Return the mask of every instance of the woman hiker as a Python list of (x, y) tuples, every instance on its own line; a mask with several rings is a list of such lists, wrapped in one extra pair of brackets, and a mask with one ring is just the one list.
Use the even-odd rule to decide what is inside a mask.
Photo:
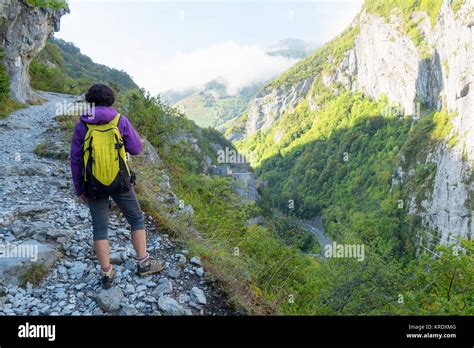
[(90, 114), (81, 116), (80, 121), (76, 124), (71, 143), (71, 151), (70, 156), (72, 176), (76, 194), (83, 202), (88, 204), (92, 219), (94, 247), (96, 255), (101, 267), (101, 280), (103, 288), (110, 288), (115, 278), (115, 271), (110, 263), (109, 254), (108, 228), (109, 216), (109, 196), (113, 199), (131, 226), (131, 237), (133, 246), (136, 252), (137, 268), (137, 273), (142, 276), (158, 273), (164, 269), (164, 262), (153, 259), (146, 251), (146, 233), (144, 227), (144, 218), (135, 195), (133, 175), (130, 171), (126, 162), (126, 152), (132, 155), (137, 155), (141, 152), (142, 143), (136, 131), (130, 122), (124, 115), (120, 115), (112, 106), (115, 101), (115, 92), (107, 86), (100, 84), (96, 84), (91, 87), (86, 95), (86, 101), (92, 106)]

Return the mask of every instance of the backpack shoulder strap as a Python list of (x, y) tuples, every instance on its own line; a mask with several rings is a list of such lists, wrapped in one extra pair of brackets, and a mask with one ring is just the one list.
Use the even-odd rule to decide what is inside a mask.
[(84, 122), (81, 118), (80, 122), (85, 126), (86, 130), (90, 130), (88, 129), (90, 128), (88, 123)]
[(110, 123), (111, 124), (115, 126), (116, 127), (118, 127), (119, 121), (120, 123), (121, 115), (119, 112)]

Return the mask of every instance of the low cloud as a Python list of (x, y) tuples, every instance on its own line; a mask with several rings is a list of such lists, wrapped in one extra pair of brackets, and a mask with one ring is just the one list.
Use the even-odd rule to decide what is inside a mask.
[(221, 44), (199, 49), (189, 53), (178, 53), (172, 61), (159, 64), (153, 68), (154, 74), (144, 78), (149, 81), (143, 81), (143, 85), (153, 93), (159, 93), (168, 90), (183, 90), (191, 88), (198, 88), (210, 81), (219, 77), (226, 84), (227, 92), (231, 95), (246, 87), (272, 79), (297, 62), (296, 59), (269, 55), (260, 47), (253, 45), (242, 45), (232, 42)]

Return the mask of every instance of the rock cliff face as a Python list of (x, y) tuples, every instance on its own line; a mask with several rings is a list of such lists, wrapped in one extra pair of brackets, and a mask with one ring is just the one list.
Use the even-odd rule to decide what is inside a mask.
[(255, 98), (250, 107), (245, 125), (240, 132), (232, 131), (229, 136), (229, 140), (234, 141), (242, 140), (246, 137), (254, 134), (258, 131), (268, 129), (286, 112), (288, 112), (295, 108), (305, 97), (308, 93), (311, 87), (314, 78), (312, 77), (299, 81), (297, 84), (289, 87), (267, 88), (263, 89)]
[(60, 19), (66, 10), (52, 10), (35, 7), (30, 5), (24, 0), (0, 0), (0, 48), (4, 50), (5, 56), (5, 62), (10, 79), (10, 95), (15, 100), (24, 103), (38, 99), (37, 94), (31, 89), (29, 76), (28, 72), (31, 61), (44, 47), (49, 36), (55, 31), (59, 31)]
[[(432, 191), (420, 205), (411, 204), (410, 211), (421, 216), (424, 224), (440, 231), (442, 242), (447, 242), (452, 234), (470, 237), (474, 234), (473, 192), (474, 130), (474, 3), (466, 0), (455, 13), (449, 1), (444, 1), (434, 25), (423, 11), (411, 14), (413, 22), (417, 22), (423, 37), (424, 49), (418, 48), (405, 30), (401, 19), (393, 15), (387, 19), (362, 11), (351, 25), (360, 27), (352, 47), (346, 51), (342, 59), (333, 70), (322, 73), (321, 80), (327, 86), (336, 83), (351, 91), (359, 91), (377, 100), (386, 95), (390, 101), (399, 105), (407, 116), (418, 117), (419, 106), (435, 110), (445, 109), (451, 116), (452, 127), (451, 136), (456, 136), (457, 140), (454, 145), (440, 144), (430, 150), (427, 158), (419, 160), (434, 163), (437, 169)], [(311, 112), (318, 112), (311, 84), (318, 79), (318, 75), (306, 77), (294, 85), (263, 89), (254, 101), (244, 127), (240, 127), (240, 133), (230, 133), (231, 140), (241, 140), (269, 127), (286, 112), (294, 108), (306, 98)]]
[(258, 95), (251, 107), (249, 113), (246, 128), (246, 135), (250, 135), (254, 134), (260, 129), (264, 130), (270, 128), (274, 122), (280, 118), (280, 116), (294, 108), (305, 96), (309, 92), (314, 78), (309, 78), (300, 81), (295, 85), (286, 88), (280, 87), (276, 89), (271, 89), (268, 94), (266, 90)]
[(463, 7), (455, 14), (446, 0), (440, 10), (436, 24), (432, 27), (429, 18), (423, 14), (417, 14), (422, 22), (421, 27), (430, 50), (428, 58), (422, 56), (411, 40), (397, 30), (397, 19), (393, 18), (387, 23), (383, 19), (364, 13), (360, 19), (361, 32), (355, 43), (354, 53), (357, 69), (357, 77), (352, 89), (361, 91), (377, 99), (384, 94), (392, 101), (400, 103), (407, 114), (416, 116), (418, 108), (416, 103), (420, 102), (431, 108), (445, 108), (449, 114), (453, 115), (451, 136), (457, 133), (458, 140), (452, 148), (442, 144), (432, 150), (426, 161), (436, 164), (437, 171), (430, 199), (422, 202), (421, 207), (411, 206), (411, 211), (420, 215), (426, 224), (440, 231), (443, 242), (448, 241), (450, 235), (472, 236), (474, 232), (474, 215), (471, 196), (474, 189), (471, 178), (474, 160), (474, 94), (470, 92), (474, 76), (474, 3), (466, 1)]

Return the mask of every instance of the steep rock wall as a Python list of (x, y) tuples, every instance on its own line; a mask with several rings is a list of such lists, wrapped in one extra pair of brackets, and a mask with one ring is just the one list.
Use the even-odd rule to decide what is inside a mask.
[(474, 187), (471, 179), (474, 160), (474, 94), (471, 87), (474, 80), (474, 4), (467, 1), (461, 9), (455, 14), (451, 8), (446, 0), (440, 10), (437, 23), (433, 28), (428, 17), (422, 18), (421, 26), (430, 49), (428, 57), (423, 57), (410, 39), (399, 30), (400, 22), (396, 17), (387, 22), (381, 18), (364, 13), (360, 17), (360, 34), (356, 41), (353, 57), (357, 72), (354, 84), (346, 87), (362, 91), (366, 94), (377, 99), (384, 95), (388, 96), (389, 100), (399, 103), (407, 114), (417, 117), (417, 101), (431, 108), (445, 108), (452, 117), (452, 125), (451, 136), (458, 136), (455, 145), (449, 147), (443, 143), (432, 149), (426, 161), (436, 164), (437, 170), (432, 191), (428, 199), (424, 200), (419, 207), (412, 203), (410, 210), (422, 217), (424, 223), (440, 231), (442, 242), (448, 241), (451, 235), (472, 236), (474, 232), (472, 198)]
[(5, 56), (4, 60), (10, 79), (10, 96), (15, 100), (23, 103), (35, 100), (39, 98), (31, 88), (28, 70), (32, 60), (44, 47), (47, 40), (54, 31), (59, 31), (60, 19), (68, 10), (53, 10), (36, 7), (30, 5), (24, 0), (0, 0), (0, 47), (4, 50)]
[(229, 140), (236, 141), (252, 135), (261, 130), (269, 129), (284, 113), (292, 110), (305, 98), (309, 91), (313, 82), (313, 78), (312, 77), (299, 81), (296, 85), (274, 88), (268, 87), (262, 90), (255, 98), (250, 107), (243, 132), (239, 133), (234, 133), (229, 136)]

